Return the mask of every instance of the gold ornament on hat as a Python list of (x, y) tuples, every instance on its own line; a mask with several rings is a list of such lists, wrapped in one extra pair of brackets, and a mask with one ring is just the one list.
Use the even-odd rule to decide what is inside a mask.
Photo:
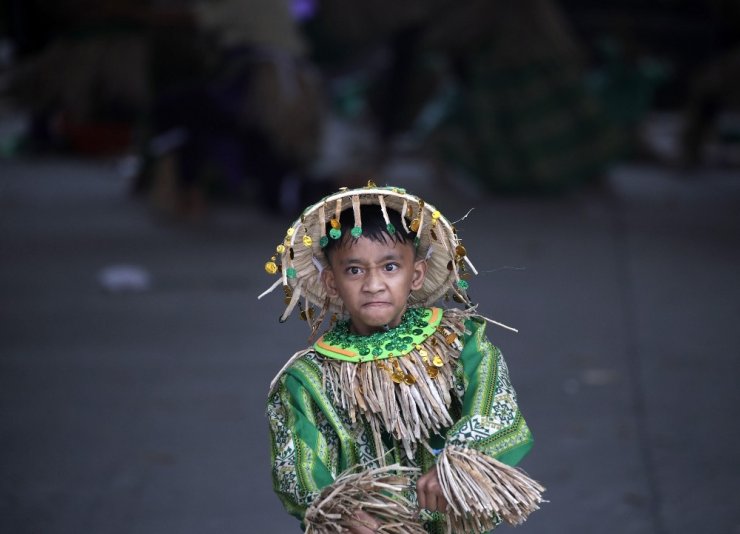
[[(328, 265), (323, 249), (331, 238), (338, 238), (348, 231), (354, 239), (362, 236), (361, 205), (377, 205), (381, 211), (389, 235), (399, 230), (391, 222), (388, 214), (391, 209), (399, 213), (403, 230), (414, 232), (417, 256), (427, 261), (427, 272), (421, 288), (412, 291), (408, 301), (411, 306), (430, 306), (448, 294), (470, 306), (463, 288), (457, 286), (465, 265), (472, 273), (477, 274), (450, 221), (436, 207), (398, 187), (379, 187), (370, 179), (366, 187), (355, 189), (343, 189), (306, 208), (299, 218), (286, 230), (283, 242), (276, 246), (277, 257), (265, 263), (265, 271), (272, 275), (280, 274), (278, 280), (261, 297), (273, 290), (281, 283), (293, 291), (281, 319), (286, 320), (300, 298), (320, 311), (313, 318), (306, 316), (311, 325), (327, 314), (342, 313), (343, 306), (339, 297), (329, 297), (320, 279), (321, 273)], [(302, 246), (294, 246), (298, 237)]]

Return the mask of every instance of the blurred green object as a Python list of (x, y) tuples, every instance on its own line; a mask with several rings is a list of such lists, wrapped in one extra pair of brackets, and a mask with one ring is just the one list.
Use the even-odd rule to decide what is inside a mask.
[(473, 176), (484, 188), (492, 191), (514, 193), (551, 193), (565, 190), (600, 178), (607, 168), (625, 152), (625, 134), (609, 117), (596, 94), (589, 90), (579, 69), (557, 57), (536, 59), (528, 62), (502, 61), (495, 46), (478, 52), (472, 62), (469, 83), (460, 89), (447, 119), (442, 123), (436, 138), (436, 144), (447, 162)]
[(671, 69), (667, 64), (649, 57), (630, 57), (623, 46), (613, 39), (603, 38), (597, 46), (601, 66), (587, 75), (587, 85), (600, 100), (610, 120), (618, 126), (632, 127), (641, 121), (651, 108), (658, 86), (669, 78)]

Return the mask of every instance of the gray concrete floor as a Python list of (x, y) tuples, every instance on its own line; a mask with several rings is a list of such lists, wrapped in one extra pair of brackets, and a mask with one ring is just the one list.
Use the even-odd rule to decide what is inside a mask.
[[(270, 379), (290, 354), (303, 346), (309, 333), (301, 321), (276, 322), (283, 302), (277, 293), (258, 302), (255, 297), (272, 282), (262, 268), (288, 223), (249, 206), (218, 207), (201, 225), (176, 225), (154, 217), (146, 205), (130, 200), (111, 162), (53, 159), (0, 161), (0, 532), (14, 534), (298, 533), (297, 523), (283, 512), (271, 489), (264, 401)], [(740, 390), (737, 386), (740, 306), (740, 173), (727, 171), (678, 172), (636, 164), (615, 169), (606, 188), (546, 199), (484, 197), (468, 189), (442, 190), (413, 173), (399, 171), (394, 182), (420, 193), (454, 219), (476, 208), (458, 228), (481, 275), (471, 285), (484, 313), (521, 330), (518, 334), (493, 328), (489, 335), (505, 352), (523, 409), (537, 440), (523, 467), (547, 486), (549, 502), (517, 531), (523, 533), (659, 534), (692, 532), (739, 534)], [(146, 290), (109, 291), (100, 284), (101, 271), (116, 264), (141, 267), (152, 277)]]

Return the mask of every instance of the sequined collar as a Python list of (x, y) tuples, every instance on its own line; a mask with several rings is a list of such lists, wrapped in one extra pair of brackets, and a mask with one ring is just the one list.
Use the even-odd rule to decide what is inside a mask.
[(443, 317), (443, 311), (439, 308), (409, 308), (405, 313), (400, 324), (395, 328), (385, 332), (380, 332), (367, 336), (363, 336), (352, 333), (349, 328), (349, 321), (343, 321), (339, 323), (331, 330), (326, 333), (314, 344), (314, 348), (318, 353), (333, 359), (354, 362), (363, 362), (379, 360), (406, 355), (435, 332)]

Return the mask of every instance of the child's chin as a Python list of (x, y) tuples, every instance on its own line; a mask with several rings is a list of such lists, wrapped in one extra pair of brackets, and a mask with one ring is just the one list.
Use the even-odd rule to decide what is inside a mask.
[(379, 313), (377, 314), (368, 314), (364, 319), (365, 324), (370, 327), (377, 328), (383, 328), (394, 323), (395, 318), (393, 314), (389, 313)]

